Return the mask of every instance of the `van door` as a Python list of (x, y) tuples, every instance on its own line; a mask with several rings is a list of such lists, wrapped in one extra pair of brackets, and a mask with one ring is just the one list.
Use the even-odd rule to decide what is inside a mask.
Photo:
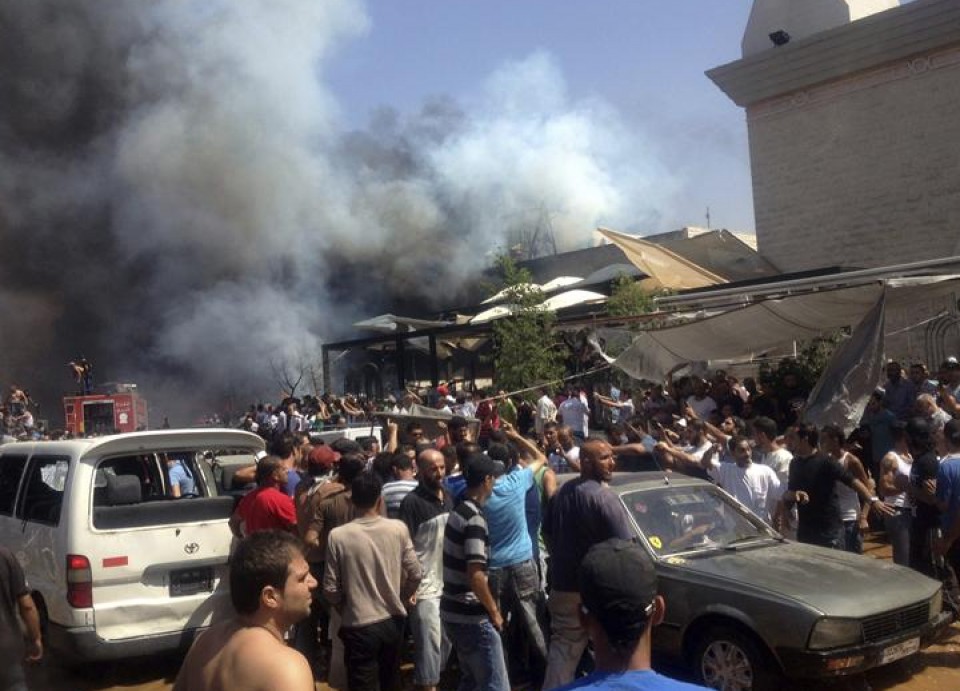
[(196, 477), (202, 477), (203, 449), (178, 448), (97, 459), (91, 481), (90, 545), (87, 551), (93, 583), (94, 620), (98, 637), (109, 640), (174, 633), (209, 625), (213, 620), (232, 615), (227, 590), (227, 562), (233, 538), (227, 523), (233, 509), (233, 498), (220, 496), (204, 482), (197, 482), (197, 496), (180, 498), (169, 497), (166, 459), (177, 459)]
[(21, 522), (14, 516), (16, 499), (27, 462), (27, 454), (4, 453), (0, 457), (0, 542), (16, 553), (21, 550)]
[(58, 547), (59, 528), (69, 468), (69, 457), (56, 455), (34, 455), (26, 467), (15, 515), (20, 522), (17, 553), (28, 576), (31, 588), (40, 592), (49, 601), (65, 589), (64, 563), (62, 549)]

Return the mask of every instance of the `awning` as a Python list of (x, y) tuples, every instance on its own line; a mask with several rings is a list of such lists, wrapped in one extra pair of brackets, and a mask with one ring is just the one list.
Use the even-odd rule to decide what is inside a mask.
[(641, 238), (600, 227), (597, 231), (618, 246), (635, 266), (652, 280), (659, 288), (677, 290), (700, 288), (727, 282), (724, 278), (711, 272), (668, 249), (659, 245), (645, 241)]

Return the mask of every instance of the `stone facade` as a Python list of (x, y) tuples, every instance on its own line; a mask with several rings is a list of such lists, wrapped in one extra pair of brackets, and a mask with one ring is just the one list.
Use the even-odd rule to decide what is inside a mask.
[(954, 0), (921, 0), (726, 66), (708, 74), (747, 111), (759, 252), (785, 273), (831, 266), (881, 266), (960, 254), (960, 4)]

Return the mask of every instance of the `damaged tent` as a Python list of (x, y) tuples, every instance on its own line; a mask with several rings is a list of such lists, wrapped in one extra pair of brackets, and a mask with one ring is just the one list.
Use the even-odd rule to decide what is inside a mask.
[(853, 328), (853, 335), (839, 347), (808, 402), (807, 419), (818, 424), (835, 423), (849, 426), (859, 414), (871, 390), (882, 380), (886, 316), (893, 310), (908, 316), (915, 305), (924, 303), (933, 289), (948, 297), (958, 290), (957, 277), (951, 275), (877, 280), (858, 285), (760, 300), (751, 304), (700, 318), (688, 323), (639, 333), (625, 351), (615, 358), (603, 355), (615, 367), (638, 379), (662, 381), (668, 372), (685, 363), (746, 360), (786, 344), (826, 335), (842, 328)]

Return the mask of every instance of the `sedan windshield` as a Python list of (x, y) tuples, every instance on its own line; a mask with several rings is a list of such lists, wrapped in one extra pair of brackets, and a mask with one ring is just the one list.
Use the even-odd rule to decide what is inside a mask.
[(646, 541), (659, 556), (669, 556), (683, 553), (730, 548), (777, 537), (775, 533), (761, 521), (747, 512), (739, 509), (729, 497), (715, 487), (705, 486), (666, 486), (622, 493), (621, 499), (636, 523)]

